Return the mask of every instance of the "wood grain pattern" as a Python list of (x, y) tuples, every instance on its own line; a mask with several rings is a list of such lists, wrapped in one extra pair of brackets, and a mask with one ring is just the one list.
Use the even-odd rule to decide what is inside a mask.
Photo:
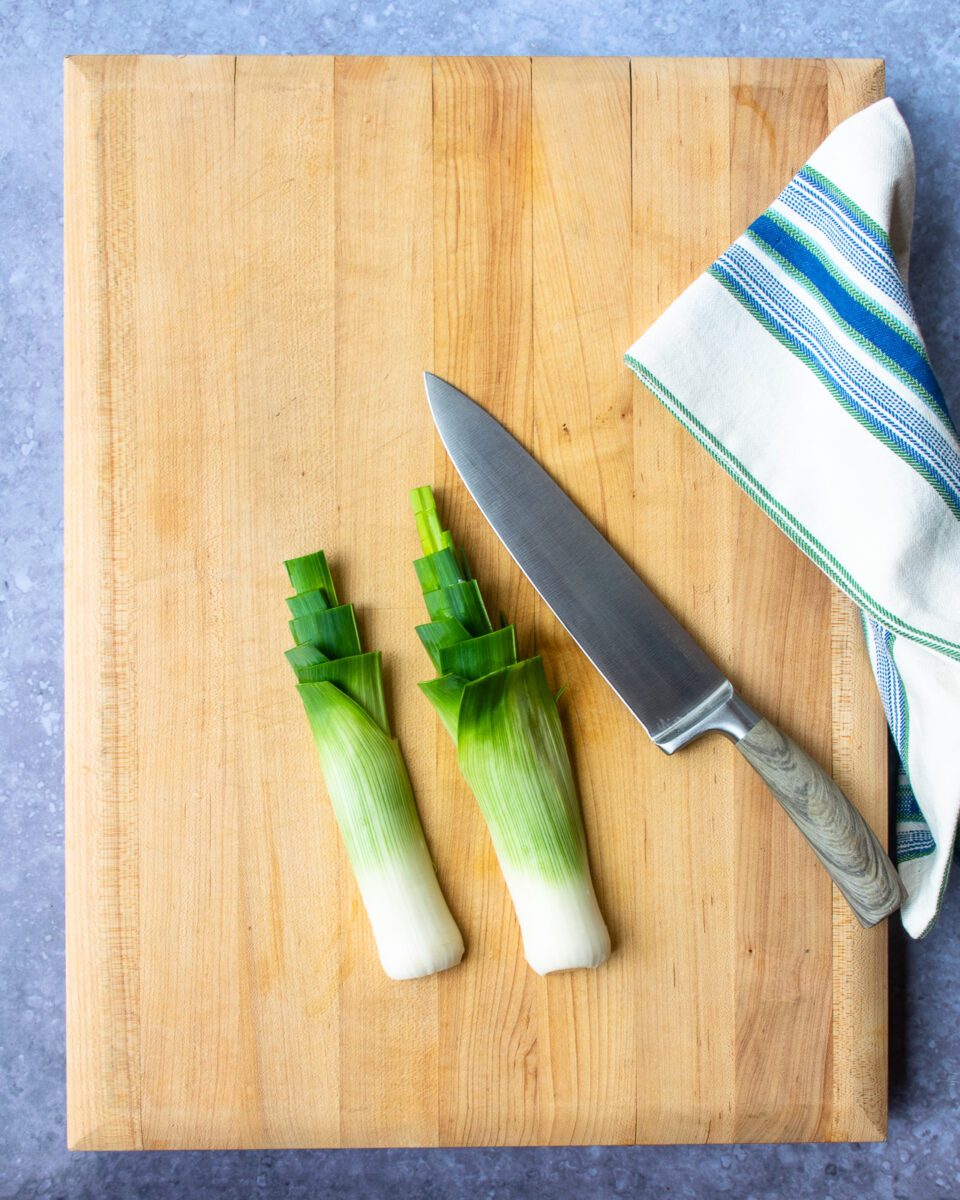
[[(235, 334), (236, 244), (234, 72), (229, 61), (185, 60), (182, 71), (169, 58), (132, 59), (133, 148), (116, 169), (128, 186), (135, 233), (130, 343), (117, 348), (133, 379), (128, 405), (136, 467), (125, 515), (130, 537), (126, 562), (131, 578), (131, 608), (137, 631), (135, 720), (132, 724), (138, 834), (141, 1110), (143, 1147), (167, 1148), (190, 1136), (235, 1147), (263, 1134), (259, 1110), (246, 1099), (256, 1093), (257, 1041), (253, 1011), (252, 944), (243, 917), (249, 868), (242, 871), (246, 807), (259, 799), (242, 781), (249, 742), (242, 724), (215, 719), (218, 712), (237, 711), (249, 667), (237, 655), (236, 640), (249, 638), (235, 595), (247, 570), (254, 588), (260, 573), (240, 543), (246, 523), (224, 518), (240, 508), (237, 340)], [(182, 80), (160, 137), (152, 128), (150, 105)], [(170, 260), (203, 263), (203, 270), (168, 270)], [(246, 684), (250, 700), (262, 700), (254, 678)], [(170, 396), (182, 397), (170, 421)]]
[[(328, 1086), (340, 1066), (338, 1027), (341, 1005), (335, 932), (329, 928), (319, 937), (312, 897), (321, 894), (325, 905), (336, 905), (339, 859), (328, 849), (338, 838), (328, 805), (314, 804), (309, 821), (300, 821), (284, 800), (289, 788), (316, 788), (292, 727), (300, 713), (272, 667), (282, 631), (266, 631), (257, 614), (264, 596), (273, 606), (287, 589), (275, 573), (268, 550), (279, 538), (287, 547), (304, 547), (316, 536), (314, 512), (300, 501), (302, 483), (289, 461), (308, 457), (325, 465), (312, 484), (327, 512), (335, 504), (329, 445), (319, 431), (303, 422), (298, 398), (309, 395), (330, 411), (334, 402), (334, 203), (327, 185), (334, 163), (332, 60), (315, 70), (310, 59), (238, 59), (234, 79), (236, 164), (236, 432), (234, 448), (238, 490), (245, 517), (236, 530), (237, 580), (245, 569), (256, 586), (238, 589), (239, 640), (236, 669), (243, 672), (238, 705), (257, 714), (257, 737), (239, 736), (232, 751), (240, 764), (242, 901), (251, 966), (251, 1008), (258, 1068), (251, 1086), (262, 1126), (256, 1135), (268, 1146), (305, 1138), (319, 1127), (330, 1140), (338, 1136), (341, 1105)], [(266, 443), (259, 434), (260, 421), (244, 420), (241, 414), (258, 412), (267, 418), (272, 434)], [(270, 728), (270, 715), (285, 727), (282, 740)], [(243, 497), (257, 495), (258, 504), (247, 507)], [(291, 178), (303, 178), (304, 186), (292, 187)], [(300, 960), (306, 969), (289, 969)]]
[[(734, 1140), (734, 975), (736, 960), (730, 939), (734, 928), (734, 840), (738, 826), (731, 820), (731, 772), (727, 745), (707, 737), (674, 756), (665, 772), (662, 753), (645, 738), (638, 743), (636, 791), (643, 832), (643, 856), (638, 867), (640, 961), (636, 975), (638, 1022), (638, 1141)], [(633, 61), (634, 329), (645, 329), (731, 240), (730, 189), (729, 65), (723, 60)], [(634, 540), (630, 556), (648, 584), (676, 614), (684, 613), (704, 646), (725, 666), (733, 666), (737, 632), (731, 589), (735, 562), (734, 517), (742, 500), (735, 487), (710, 465), (695, 442), (643, 388), (634, 387)]]
[[(834, 888), (833, 991), (833, 1046), (836, 1059), (844, 1068), (833, 1072), (833, 1093), (824, 1115), (822, 1137), (836, 1136), (836, 1129), (843, 1129), (851, 1140), (871, 1140), (886, 1137), (888, 1065), (887, 1045), (888, 1005), (887, 941), (861, 929)], [(864, 774), (860, 763), (885, 761), (889, 735), (882, 712), (877, 708), (871, 676), (860, 668), (865, 654), (858, 609), (836, 590), (831, 595), (831, 621), (833, 640), (833, 777), (885, 843), (890, 818), (881, 788)], [(860, 60), (827, 60), (828, 122), (831, 127), (884, 96), (885, 86), (883, 62), (866, 72)], [(856, 984), (863, 977), (877, 980), (877, 987), (865, 991)]]
[(65, 812), (67, 936), (67, 1068), (70, 1079), (67, 1137), (73, 1147), (142, 1146), (140, 1107), (139, 862), (135, 765), (128, 747), (136, 731), (131, 620), (128, 511), (133, 468), (129, 429), (131, 316), (134, 255), (129, 191), (123, 168), (131, 153), (132, 126), (129, 59), (114, 59), (67, 66), (65, 96), (72, 132), (65, 140), (65, 175), (72, 202), (65, 205), (65, 282), (69, 299), (65, 315), (65, 502), (65, 641), (75, 652), (65, 656), (65, 705), (68, 803)]
[[(532, 183), (531, 68), (529, 60), (440, 58), (434, 72), (435, 372), (489, 398), (492, 410), (520, 438), (532, 439)], [(437, 839), (457, 850), (448, 872), (451, 902), (467, 928), (468, 953), (459, 977), (440, 977), (442, 1090), (448, 1102), (441, 1114), (441, 1139), (448, 1144), (498, 1144), (536, 1140), (538, 1096), (537, 981), (525, 964), (518, 928), (480, 811), (459, 775), (449, 740), (438, 744), (437, 780), (451, 805)], [(435, 444), (435, 475), (443, 521), (456, 530), (492, 613), (508, 612), (517, 625), (522, 654), (540, 601), (515, 571), (505, 550), (479, 528), (471, 501), (438, 440)]]
[[(422, 425), (409, 417), (422, 403), (422, 383), (407, 364), (429, 360), (433, 343), (431, 173), (431, 63), (429, 59), (357, 59), (338, 59), (335, 70), (336, 200), (336, 393), (333, 409), (334, 429), (322, 435), (328, 447), (353, 446), (351, 455), (334, 454), (335, 524), (314, 534), (314, 543), (328, 545), (344, 594), (356, 602), (366, 645), (384, 649), (391, 719), (404, 751), (430, 843), (436, 843), (430, 788), (437, 735), (434, 723), (417, 710), (416, 681), (422, 676), (414, 657), (392, 652), (410, 639), (409, 571), (403, 554), (384, 551), (409, 546), (411, 516), (406, 494), (433, 474), (433, 446)], [(341, 1010), (355, 1014), (356, 1026), (346, 1045), (341, 1035), (340, 1079), (341, 1139), (344, 1145), (430, 1143), (437, 1142), (438, 1040), (437, 978), (416, 980), (410, 988), (384, 976), (346, 859), (340, 859)], [(387, 1026), (361, 1014), (390, 1014)]]
[[(788, 820), (728, 743), (710, 738), (671, 758), (661, 755), (583, 660), (474, 511), (432, 432), (419, 375), (430, 368), (471, 393), (524, 440), (724, 665), (746, 698), (827, 764), (881, 837), (886, 823), (884, 724), (852, 610), (623, 368), (621, 352), (774, 195), (832, 125), (882, 92), (881, 64), (861, 61), (224, 58), (69, 59), (66, 70), (66, 403), (68, 1140), (76, 1149), (882, 1138), (885, 1125), (886, 969), (884, 931), (860, 929)], [(513, 914), (482, 821), (415, 681), (430, 672), (412, 629), (421, 612), (406, 488), (431, 481), (495, 608), (511, 613), (524, 646), (544, 652), (551, 679), (570, 685), (562, 706), (580, 783), (594, 874), (616, 952), (601, 971), (538, 979), (525, 966)], [(434, 978), (400, 985), (383, 978), (319, 777), (315, 756), (286, 666), (283, 558), (325, 544), (369, 644), (384, 650), (390, 702), (443, 886), (468, 944), (463, 966)]]
[[(736, 912), (738, 945), (736, 995), (736, 1137), (751, 1141), (769, 1137), (771, 1111), (792, 1138), (815, 1137), (833, 1072), (830, 1026), (832, 1012), (831, 883), (797, 831), (750, 768), (739, 760), (734, 775), (738, 835), (736, 847)], [(756, 572), (733, 571), (733, 600), (740, 639), (734, 682), (757, 710), (803, 742), (815, 758), (831, 761), (831, 711), (812, 699), (817, 690), (831, 687), (830, 584), (800, 553), (785, 554), (779, 530), (754, 506), (740, 504), (735, 515), (735, 539), (740, 560), (756, 563)], [(794, 60), (779, 67), (767, 60), (740, 60), (731, 65), (731, 172), (744, 182), (730, 193), (731, 236), (737, 233), (768, 204), (828, 131), (826, 69), (821, 61)], [(753, 869), (759, 855), (787, 873), (786, 880)], [(781, 1053), (765, 1062), (763, 1048), (772, 1042), (781, 1045)], [(795, 658), (796, 643), (805, 645), (802, 660)], [(769, 588), (779, 589), (775, 602)]]
[[(630, 97), (630, 65), (627, 59), (534, 59), (533, 64), (533, 137), (534, 453), (553, 464), (559, 481), (605, 533), (631, 541), (634, 514), (632, 388), (630, 376), (608, 370), (632, 339)], [(637, 865), (644, 849), (633, 805), (610, 804), (627, 779), (628, 796), (637, 772), (636, 733), (622, 718), (621, 705), (544, 604), (537, 612), (536, 645), (556, 686), (565, 684), (575, 701), (560, 705), (568, 736), (577, 749), (576, 767), (596, 889), (616, 950), (603, 973), (575, 972), (538, 980), (537, 1026), (540, 1031), (541, 1121), (554, 1142), (636, 1139), (638, 1009), (633, 965), (638, 951)]]

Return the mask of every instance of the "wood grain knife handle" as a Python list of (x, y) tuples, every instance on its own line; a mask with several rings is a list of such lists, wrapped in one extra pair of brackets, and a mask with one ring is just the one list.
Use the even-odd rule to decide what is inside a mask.
[(766, 719), (762, 719), (736, 744), (739, 750), (762, 778), (812, 847), (863, 926), (871, 927), (897, 910), (905, 896), (898, 874), (877, 838), (857, 810), (826, 772), (799, 747)]

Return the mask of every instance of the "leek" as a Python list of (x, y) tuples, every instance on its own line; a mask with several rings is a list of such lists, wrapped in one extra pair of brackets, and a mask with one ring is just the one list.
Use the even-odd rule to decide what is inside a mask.
[(362, 653), (352, 604), (339, 604), (325, 556), (321, 552), (285, 563), (295, 595), (287, 600), (293, 617), (289, 624), (297, 644), (286, 652), (310, 724), (332, 806), (374, 936), (383, 970), (393, 979), (410, 979), (434, 973), (460, 963), (464, 950), (463, 940), (442, 895), (425, 840), (399, 743), (391, 736), (385, 705), (379, 652)]
[(430, 621), (416, 630), (439, 675), (419, 685), (455, 743), (458, 764), (483, 813), (520, 924), (526, 960), (538, 974), (599, 965), (610, 955), (610, 938), (596, 899), (590, 872), (583, 822), (555, 696), (549, 689), (540, 657), (518, 660), (515, 630), (512, 624), (493, 630), (479, 590), (449, 532), (442, 529), (431, 488), (423, 486), (411, 494), (423, 555), (415, 564)]

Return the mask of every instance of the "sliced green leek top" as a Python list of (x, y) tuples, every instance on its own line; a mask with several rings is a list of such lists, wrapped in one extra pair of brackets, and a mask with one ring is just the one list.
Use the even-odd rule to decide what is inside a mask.
[(285, 564), (292, 587), (297, 595), (317, 590), (324, 592), (327, 602), (325, 606), (331, 608), (336, 607), (339, 603), (325, 555), (323, 551), (318, 552), (301, 557), (287, 560)]
[(457, 737), (457, 716), (464, 686), (468, 682), (517, 662), (516, 641), (512, 625), (494, 631), (477, 582), (470, 576), (463, 553), (455, 547), (450, 532), (443, 530), (431, 487), (425, 486), (412, 490), (411, 499), (423, 553), (414, 563), (430, 621), (417, 627), (417, 633), (439, 674), (439, 678), (420, 685), (456, 743)]
[[(363, 653), (353, 605), (339, 603), (331, 574), (323, 551), (286, 561), (287, 572), (296, 592), (286, 600), (292, 616), (289, 625), (296, 645), (285, 653), (299, 684), (330, 683), (362, 709), (389, 738), (390, 732), (385, 706), (380, 652)], [(303, 692), (305, 704), (309, 695), (324, 697), (326, 691)]]
[(326, 682), (336, 684), (339, 689), (365, 710), (389, 737), (389, 732), (382, 679), (380, 651), (376, 651), (318, 663), (296, 667), (295, 671), (299, 684)]
[(307, 643), (315, 646), (328, 658), (338, 658), (361, 652), (353, 605), (347, 604), (320, 611), (307, 612), (294, 618), (288, 623), (296, 645)]
[(508, 625), (501, 629), (439, 647), (440, 673), (460, 675), (470, 680), (477, 680), (492, 672), (496, 672), (517, 663), (517, 651), (514, 625)]

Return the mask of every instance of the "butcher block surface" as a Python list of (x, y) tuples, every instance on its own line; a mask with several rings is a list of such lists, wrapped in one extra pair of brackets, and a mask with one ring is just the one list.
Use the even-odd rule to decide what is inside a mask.
[[(853, 609), (623, 367), (623, 350), (771, 200), (833, 126), (883, 93), (879, 61), (305, 57), (85, 57), (66, 61), (66, 546), (68, 1142), (76, 1149), (879, 1140), (886, 1128), (886, 928), (862, 931), (794, 828), (728, 741), (711, 736), (669, 759), (654, 747), (530, 588), (465, 493), (432, 429), (420, 375), (428, 368), (461, 387), (501, 419), (536, 455), (722, 665), (743, 695), (817, 757), (886, 836), (886, 732)], [(406, 491), (430, 482), (491, 603), (516, 623), (523, 652), (542, 654), (560, 701), (581, 792), (596, 887), (615, 947), (602, 969), (538, 978), (524, 963), (518, 928), (478, 809), (457, 771), (453, 747), (415, 683), (433, 673), (413, 629), (425, 616), (412, 560), (419, 550)], [(309, 729), (283, 651), (289, 643), (282, 559), (325, 547), (342, 596), (355, 603), (365, 646), (383, 650), (388, 698), (442, 886), (468, 945), (463, 965), (420, 982), (385, 978), (325, 793)]]

